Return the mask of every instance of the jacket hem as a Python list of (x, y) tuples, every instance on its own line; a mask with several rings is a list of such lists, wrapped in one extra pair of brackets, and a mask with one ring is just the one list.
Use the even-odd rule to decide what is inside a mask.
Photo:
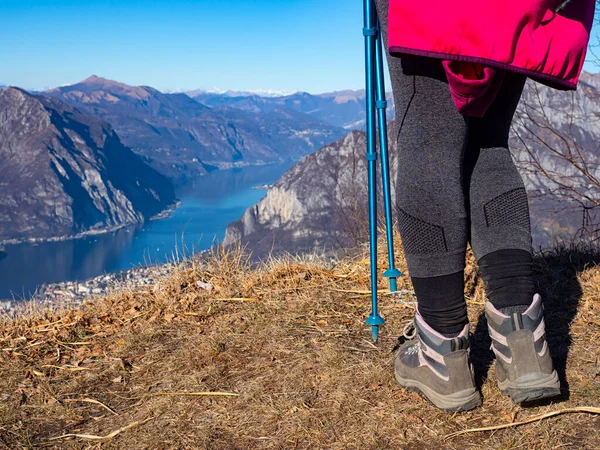
[(390, 46), (389, 49), (390, 54), (399, 53), (448, 60), (478, 63), (492, 67), (506, 70), (512, 72), (526, 75), (534, 80), (553, 88), (563, 90), (577, 90), (577, 84), (573, 83), (552, 75), (546, 74), (493, 60), (479, 57), (451, 54), (417, 49), (398, 46)]

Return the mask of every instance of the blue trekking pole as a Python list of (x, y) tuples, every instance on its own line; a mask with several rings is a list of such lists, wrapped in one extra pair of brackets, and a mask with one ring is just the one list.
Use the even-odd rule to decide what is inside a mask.
[(376, 146), (377, 137), (376, 120), (376, 114), (379, 120), (379, 136), (381, 155), (383, 197), (385, 210), (389, 267), (384, 276), (389, 278), (390, 292), (397, 292), (397, 279), (402, 273), (395, 268), (394, 255), (390, 182), (387, 129), (385, 90), (383, 64), (383, 51), (382, 40), (373, 0), (364, 0), (364, 23), (363, 34), (365, 38), (366, 78), (366, 127), (368, 178), (369, 223), (370, 245), (371, 279), (372, 313), (366, 320), (366, 324), (371, 325), (373, 341), (378, 341), (379, 327), (384, 324), (384, 319), (379, 315), (378, 308), (377, 285), (377, 195), (376, 172), (377, 151)]

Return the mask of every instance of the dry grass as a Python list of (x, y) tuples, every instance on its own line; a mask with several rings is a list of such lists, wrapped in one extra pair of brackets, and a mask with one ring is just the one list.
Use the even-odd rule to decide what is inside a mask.
[[(546, 299), (549, 341), (566, 389), (562, 398), (555, 403), (518, 407), (497, 392), (484, 323), (479, 319), (485, 295), (471, 255), (466, 275), (470, 317), (473, 321), (475, 366), (484, 397), (484, 407), (471, 412), (451, 415), (437, 410), (417, 396), (396, 386), (390, 365), (402, 326), (414, 311), (393, 297), (382, 297), (382, 313), (387, 320), (376, 346), (370, 340), (370, 331), (363, 322), (370, 308), (369, 287), (369, 263), (366, 248), (341, 261), (324, 261), (317, 258), (280, 257), (253, 268), (240, 249), (183, 262), (174, 274), (150, 289), (123, 293), (85, 305), (82, 310), (51, 312), (36, 311), (0, 324), (0, 448), (105, 448), (130, 449), (197, 448), (226, 449), (299, 449), (498, 448), (598, 448), (600, 440), (600, 417), (584, 413), (564, 414), (514, 428), (445, 437), (451, 433), (471, 428), (524, 420), (537, 415), (580, 406), (600, 406), (600, 268), (595, 267), (596, 252), (559, 250), (537, 257), (536, 268), (540, 290)], [(213, 284), (212, 292), (197, 286), (197, 280)], [(411, 289), (407, 276), (402, 278), (400, 288)], [(406, 269), (401, 254), (399, 268)]]

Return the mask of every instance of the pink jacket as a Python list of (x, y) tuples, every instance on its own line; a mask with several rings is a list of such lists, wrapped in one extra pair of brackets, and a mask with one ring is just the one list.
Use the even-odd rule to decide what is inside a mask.
[(442, 59), (448, 76), (450, 89), (458, 109), (476, 116), (482, 115), (494, 96), (500, 84), (504, 69), (524, 74), (537, 81), (558, 89), (576, 89), (579, 76), (583, 66), (594, 15), (595, 0), (572, 0), (560, 9), (565, 0), (389, 0), (388, 35), (390, 53), (395, 54), (412, 54)]

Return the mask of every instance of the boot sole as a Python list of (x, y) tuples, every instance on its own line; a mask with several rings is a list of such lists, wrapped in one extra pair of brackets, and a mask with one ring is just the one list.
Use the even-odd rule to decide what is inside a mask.
[(560, 395), (560, 383), (557, 372), (553, 370), (552, 374), (536, 373), (523, 376), (513, 381), (507, 380), (502, 382), (498, 381), (498, 385), (502, 394), (509, 396), (514, 403), (520, 403), (539, 400)]
[(410, 391), (416, 392), (424, 397), (432, 404), (439, 409), (446, 412), (454, 412), (467, 411), (481, 406), (482, 402), (480, 394), (475, 388), (469, 389), (446, 395), (438, 393), (419, 381), (410, 379), (404, 379), (395, 372), (395, 377), (399, 385)]

